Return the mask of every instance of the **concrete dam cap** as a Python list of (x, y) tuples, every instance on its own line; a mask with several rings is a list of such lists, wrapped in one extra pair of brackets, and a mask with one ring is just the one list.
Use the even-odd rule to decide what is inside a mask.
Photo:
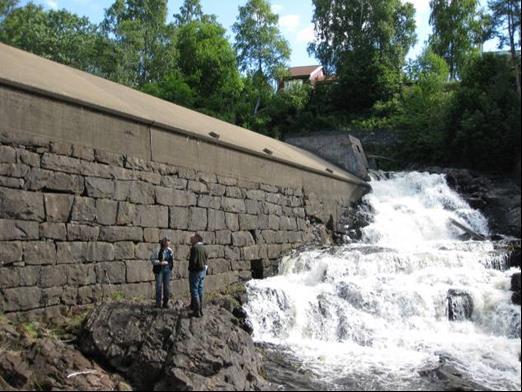
[(266, 159), (279, 162), (347, 182), (369, 187), (365, 181), (326, 161), (306, 151), (288, 144), (160, 99), (119, 84), (0, 43), (0, 84), (76, 105), (150, 126), (191, 137), (210, 143), (262, 157)]

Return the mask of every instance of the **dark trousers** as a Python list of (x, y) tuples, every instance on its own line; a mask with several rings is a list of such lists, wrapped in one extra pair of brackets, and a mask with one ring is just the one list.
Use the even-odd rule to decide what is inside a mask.
[(162, 291), (163, 293), (163, 304), (168, 304), (170, 296), (170, 285), (171, 275), (172, 271), (167, 267), (163, 267), (158, 274), (155, 275), (156, 285), (156, 305), (161, 305), (162, 301)]

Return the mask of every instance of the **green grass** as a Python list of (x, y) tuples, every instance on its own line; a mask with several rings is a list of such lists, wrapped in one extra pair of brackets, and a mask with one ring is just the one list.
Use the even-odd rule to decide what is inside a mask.
[(111, 294), (111, 300), (114, 302), (122, 302), (124, 301), (126, 297), (124, 293), (120, 291), (116, 291)]

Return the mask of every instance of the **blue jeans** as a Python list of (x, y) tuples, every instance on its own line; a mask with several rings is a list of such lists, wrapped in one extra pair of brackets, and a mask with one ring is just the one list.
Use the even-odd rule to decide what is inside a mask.
[(190, 290), (192, 299), (194, 304), (194, 300), (202, 304), (203, 302), (204, 287), (204, 283), (206, 275), (206, 271), (200, 271), (198, 272), (190, 272), (189, 275)]
[(168, 266), (163, 267), (159, 273), (155, 275), (156, 285), (156, 305), (161, 305), (162, 295), (163, 290), (163, 304), (168, 304), (169, 299), (170, 295), (170, 286), (171, 274), (172, 272)]

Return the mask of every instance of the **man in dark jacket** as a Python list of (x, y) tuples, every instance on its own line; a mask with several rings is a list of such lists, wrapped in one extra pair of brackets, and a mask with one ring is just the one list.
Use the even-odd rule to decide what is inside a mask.
[(162, 303), (162, 291), (163, 293), (163, 308), (168, 308), (170, 293), (170, 283), (173, 267), (174, 257), (174, 253), (170, 246), (171, 243), (169, 239), (165, 238), (160, 241), (160, 248), (158, 252), (154, 252), (151, 257), (151, 261), (153, 265), (153, 273), (155, 274), (156, 288), (156, 307), (160, 308)]
[(203, 303), (204, 283), (208, 267), (207, 264), (207, 258), (208, 258), (206, 250), (204, 246), (202, 237), (196, 233), (191, 239), (191, 246), (189, 261), (189, 279), (192, 305), (193, 315), (196, 317), (203, 317)]

